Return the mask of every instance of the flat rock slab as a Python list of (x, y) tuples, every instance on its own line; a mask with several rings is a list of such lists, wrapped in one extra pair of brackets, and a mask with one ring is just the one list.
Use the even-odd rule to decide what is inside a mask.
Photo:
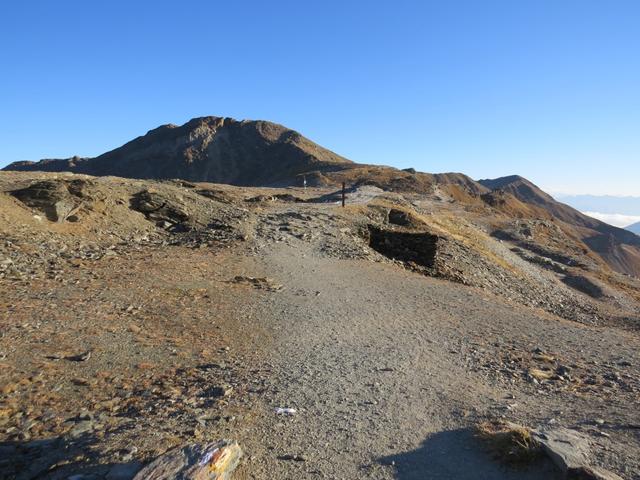
[(577, 431), (564, 428), (558, 428), (549, 430), (534, 431), (534, 437), (540, 444), (546, 453), (563, 472), (567, 472), (572, 469), (577, 469), (585, 466), (589, 464), (590, 450), (590, 445), (586, 437)]
[(590, 466), (591, 449), (587, 437), (583, 434), (574, 430), (560, 427), (556, 429), (533, 431), (534, 438), (538, 441), (549, 458), (560, 468), (567, 479), (578, 480), (623, 480), (619, 476), (606, 470)]
[(218, 442), (203, 444), (193, 444), (171, 450), (159, 457), (135, 475), (134, 480), (228, 480), (242, 457), (242, 451), (237, 442), (223, 440)]

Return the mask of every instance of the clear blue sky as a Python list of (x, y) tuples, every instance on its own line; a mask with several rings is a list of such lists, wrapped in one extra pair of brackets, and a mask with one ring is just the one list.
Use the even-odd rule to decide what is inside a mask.
[(164, 123), (182, 123), (195, 116), (213, 115), (272, 120), (295, 129), (317, 142), (356, 161), (415, 168), (428, 172), (461, 171), (477, 179), (518, 173), (554, 192), (640, 195), (640, 1), (539, 0), (521, 1), (290, 1), (107, 1), (55, 1), (1, 2), (0, 17), (0, 166), (19, 159), (98, 155)]

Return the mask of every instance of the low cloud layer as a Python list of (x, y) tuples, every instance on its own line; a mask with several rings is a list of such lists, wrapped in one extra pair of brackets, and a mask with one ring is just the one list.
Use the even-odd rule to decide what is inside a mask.
[(625, 227), (633, 224), (640, 221), (640, 216), (632, 215), (616, 214), (595, 212), (587, 211), (583, 211), (584, 214), (602, 221), (611, 225), (624, 228)]

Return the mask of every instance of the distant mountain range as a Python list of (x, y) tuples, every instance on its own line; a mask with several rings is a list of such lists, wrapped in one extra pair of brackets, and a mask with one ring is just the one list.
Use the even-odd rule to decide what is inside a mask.
[(538, 219), (561, 223), (568, 236), (582, 242), (580, 248), (590, 249), (617, 271), (640, 276), (640, 238), (629, 231), (609, 225), (556, 200), (529, 181), (517, 175), (476, 181), (460, 173), (431, 174), (383, 166), (358, 164), (318, 145), (295, 131), (269, 121), (242, 121), (219, 117), (194, 118), (182, 126), (164, 125), (111, 151), (94, 158), (47, 159), (36, 162), (14, 162), (3, 170), (60, 172), (65, 171), (100, 176), (110, 175), (133, 178), (166, 179), (176, 178), (198, 182), (224, 183), (241, 186), (302, 186), (303, 178), (311, 186), (336, 186), (344, 182), (351, 186), (374, 185), (386, 190), (421, 193), (437, 196), (439, 192), (474, 209), (488, 209), (515, 221), (524, 218)]
[(626, 227), (626, 229), (637, 234), (638, 235), (640, 235), (640, 222), (636, 222), (638, 223), (635, 223)]

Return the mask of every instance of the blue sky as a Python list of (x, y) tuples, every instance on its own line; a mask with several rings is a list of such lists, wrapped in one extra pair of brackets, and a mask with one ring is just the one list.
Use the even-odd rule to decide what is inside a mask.
[(165, 123), (182, 123), (195, 116), (213, 115), (272, 120), (295, 129), (317, 142), (356, 161), (415, 168), (427, 172), (461, 171), (477, 179), (519, 173), (551, 192), (640, 195), (640, 1), (404, 1), (242, 2), (200, 1), (172, 2), (156, 1), (57, 1), (3, 2), (0, 11), (0, 166), (15, 160), (97, 155)]

